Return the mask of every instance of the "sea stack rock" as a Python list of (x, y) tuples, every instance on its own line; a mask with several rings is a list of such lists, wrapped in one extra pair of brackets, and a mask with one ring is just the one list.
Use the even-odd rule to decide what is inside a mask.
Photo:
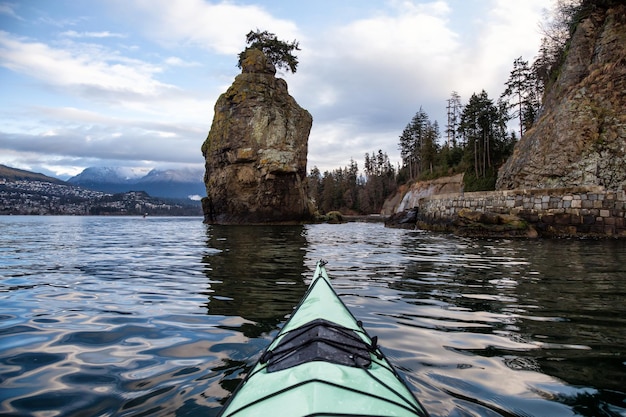
[(590, 12), (578, 23), (570, 43), (565, 60), (554, 83), (547, 88), (544, 100), (544, 109), (538, 121), (521, 139), (516, 145), (512, 155), (499, 171), (496, 188), (500, 190), (527, 188), (554, 188), (578, 186), (602, 186), (608, 190), (626, 189), (626, 7), (622, 1), (607, 1), (590, 8)]
[(242, 71), (225, 93), (220, 96), (214, 107), (214, 117), (210, 131), (202, 147), (206, 170), (204, 180), (208, 197), (203, 199), (204, 222), (218, 224), (238, 224), (297, 223), (309, 220), (312, 215), (306, 187), (306, 171), (308, 138), (312, 124), (312, 116), (289, 95), (286, 81), (275, 77), (276, 68), (259, 49), (248, 49), (242, 63)]

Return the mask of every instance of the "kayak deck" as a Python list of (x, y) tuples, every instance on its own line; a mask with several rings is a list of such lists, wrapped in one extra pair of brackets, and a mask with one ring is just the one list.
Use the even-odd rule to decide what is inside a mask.
[(219, 415), (224, 416), (427, 416), (426, 412), (378, 348), (376, 338), (370, 337), (333, 290), (324, 266), (325, 262), (320, 261), (308, 290), (292, 315), (249, 374), (228, 401)]

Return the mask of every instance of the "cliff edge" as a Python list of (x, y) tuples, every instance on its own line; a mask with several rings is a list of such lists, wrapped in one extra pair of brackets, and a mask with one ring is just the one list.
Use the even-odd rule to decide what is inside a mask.
[(538, 121), (516, 145), (513, 154), (499, 170), (496, 189), (501, 190), (526, 188), (533, 189), (598, 185), (610, 190), (617, 190), (626, 188), (626, 5), (615, 2), (612, 7), (596, 8), (580, 21), (572, 37), (565, 61), (556, 80), (546, 92), (543, 113)]

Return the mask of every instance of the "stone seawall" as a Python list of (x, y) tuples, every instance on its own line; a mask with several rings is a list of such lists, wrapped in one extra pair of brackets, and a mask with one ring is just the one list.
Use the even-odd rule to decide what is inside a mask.
[[(626, 238), (626, 191), (606, 191), (602, 187), (590, 186), (558, 189), (516, 190), (434, 195), (420, 200), (417, 216), (419, 226), (431, 229), (448, 230), (456, 230), (460, 224), (468, 225), (458, 220), (472, 218), (468, 213), (481, 213), (491, 226), (510, 222), (512, 217), (520, 219), (525, 223), (524, 227), (536, 233), (526, 233), (532, 235), (556, 237), (615, 237)], [(484, 223), (480, 216), (472, 216), (476, 223)]]

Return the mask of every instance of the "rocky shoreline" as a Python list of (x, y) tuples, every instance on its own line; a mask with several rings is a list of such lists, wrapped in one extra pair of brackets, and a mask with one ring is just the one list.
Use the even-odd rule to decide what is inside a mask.
[(523, 237), (527, 238), (546, 237), (560, 238), (565, 237), (590, 238), (626, 238), (626, 191), (608, 191), (598, 186), (556, 189), (518, 190), (435, 195), (421, 199), (418, 207), (392, 215), (385, 223), (388, 227), (418, 228), (427, 230), (451, 232), (459, 235), (481, 237)]
[(542, 110), (534, 124), (523, 134), (515, 146), (511, 156), (498, 171), (496, 191), (473, 193), (462, 193), (463, 178), (450, 177), (432, 181), (418, 181), (403, 189), (389, 201), (386, 214), (396, 213), (386, 222), (389, 227), (416, 227), (473, 236), (528, 237), (626, 238), (626, 114), (623, 110), (626, 102), (626, 4), (618, 0), (591, 6), (576, 24), (565, 55), (554, 80), (547, 85), (542, 101)]

